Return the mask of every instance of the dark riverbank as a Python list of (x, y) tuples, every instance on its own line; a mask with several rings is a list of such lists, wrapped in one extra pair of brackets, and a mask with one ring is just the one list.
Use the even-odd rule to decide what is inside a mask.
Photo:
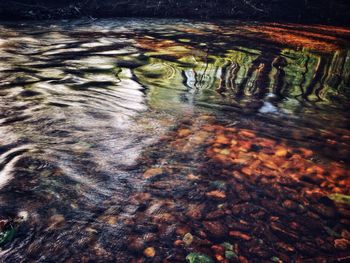
[(283, 1), (277, 0), (209, 0), (205, 1), (195, 0), (117, 0), (119, 1), (111, 0), (102, 1), (90, 0), (60, 0), (56, 1), (50, 0), (2, 0), (0, 3), (0, 20), (39, 19), (55, 19), (66, 18), (89, 17), (99, 18), (104, 17), (119, 17), (123, 16), (146, 17), (171, 17), (194, 18), (228, 18), (250, 20), (279, 21), (344, 25), (350, 25), (350, 19), (348, 15), (350, 12), (350, 7), (346, 0), (336, 0), (332, 1), (324, 0), (287, 0)]

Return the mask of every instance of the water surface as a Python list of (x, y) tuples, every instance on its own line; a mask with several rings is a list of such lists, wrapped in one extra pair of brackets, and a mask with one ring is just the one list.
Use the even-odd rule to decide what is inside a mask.
[(1, 23), (0, 28), (0, 214), (2, 234), (14, 229), (14, 237), (1, 245), (0, 260), (6, 262), (170, 262), (192, 262), (282, 262), (314, 260), (345, 261), (350, 259), (349, 207), (350, 181), (349, 166), (350, 29), (336, 27), (226, 21), (152, 20), (121, 19), (117, 20), (82, 20), (47, 22)]

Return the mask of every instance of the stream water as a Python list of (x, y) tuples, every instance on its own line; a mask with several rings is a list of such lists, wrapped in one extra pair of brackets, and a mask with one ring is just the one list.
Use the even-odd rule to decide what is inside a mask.
[(215, 21), (117, 19), (113, 20), (83, 20), (44, 22), (0, 23), (0, 262), (310, 262), (347, 262), (350, 258), (350, 129), (349, 125), (350, 69), (350, 29), (337, 27), (245, 22)]

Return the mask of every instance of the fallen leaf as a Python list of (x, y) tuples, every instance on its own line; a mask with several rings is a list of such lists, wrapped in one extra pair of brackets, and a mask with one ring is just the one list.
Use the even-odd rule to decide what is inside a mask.
[(145, 249), (144, 252), (143, 252), (146, 257), (154, 257), (156, 253), (155, 249), (153, 248), (155, 247), (149, 247)]

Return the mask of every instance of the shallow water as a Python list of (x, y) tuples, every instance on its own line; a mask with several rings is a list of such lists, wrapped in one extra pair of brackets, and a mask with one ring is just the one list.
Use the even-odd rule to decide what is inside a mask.
[(203, 22), (183, 20), (151, 20), (122, 19), (114, 20), (1, 23), (0, 31), (0, 220), (11, 220), (1, 230), (15, 229), (15, 236), (1, 246), (0, 261), (7, 262), (183, 262), (201, 254), (218, 262), (304, 261), (316, 259), (345, 261), (350, 258), (349, 209), (350, 180), (349, 165), (350, 30), (345, 28), (221, 21)]

